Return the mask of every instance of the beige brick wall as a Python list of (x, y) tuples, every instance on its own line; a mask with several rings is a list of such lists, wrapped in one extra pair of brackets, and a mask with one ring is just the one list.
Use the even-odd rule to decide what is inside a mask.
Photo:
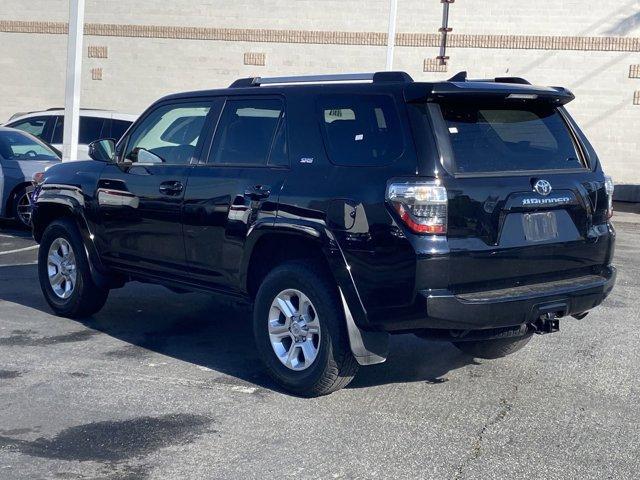
[[(176, 91), (226, 86), (238, 77), (379, 70), (384, 69), (388, 0), (176, 0), (160, 4), (157, 0), (132, 0), (125, 2), (87, 0), (82, 102), (85, 107), (107, 108), (137, 113), (158, 97)], [(640, 184), (640, 108), (634, 104), (634, 93), (640, 90), (640, 82), (631, 66), (640, 64), (640, 5), (639, 1), (604, 2), (600, 0), (541, 0), (534, 2), (515, 2), (511, 0), (457, 0), (451, 5), (449, 62), (446, 72), (439, 72), (432, 60), (438, 53), (442, 6), (439, 0), (400, 0), (395, 68), (405, 70), (419, 80), (446, 79), (459, 70), (468, 70), (471, 76), (521, 75), (536, 83), (568, 86), (578, 98), (568, 107), (587, 132), (601, 156), (606, 168), (618, 181)], [(0, 0), (0, 67), (3, 72), (3, 101), (0, 105), (0, 122), (15, 112), (62, 105), (64, 98), (64, 75), (68, 0)], [(91, 45), (94, 53), (106, 51), (108, 55), (88, 55)], [(103, 80), (95, 81), (97, 70)]]

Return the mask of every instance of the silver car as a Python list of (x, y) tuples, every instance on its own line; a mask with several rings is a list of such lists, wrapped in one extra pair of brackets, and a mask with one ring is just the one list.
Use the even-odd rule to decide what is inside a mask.
[(61, 161), (59, 152), (32, 135), (12, 128), (0, 127), (0, 218), (13, 218), (26, 227), (30, 226), (31, 214), (30, 194), (34, 175), (45, 171), (48, 167)]

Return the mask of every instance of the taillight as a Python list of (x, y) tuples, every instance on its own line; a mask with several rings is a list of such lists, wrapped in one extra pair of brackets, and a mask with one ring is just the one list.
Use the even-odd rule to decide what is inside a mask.
[(416, 182), (402, 182), (392, 183), (388, 186), (386, 197), (407, 227), (415, 233), (424, 234), (446, 234), (447, 228), (447, 195), (446, 188), (435, 182), (414, 181)]
[(607, 196), (607, 218), (611, 218), (613, 215), (613, 202), (614, 184), (612, 178), (609, 176), (605, 176), (605, 180), (604, 183), (605, 189)]

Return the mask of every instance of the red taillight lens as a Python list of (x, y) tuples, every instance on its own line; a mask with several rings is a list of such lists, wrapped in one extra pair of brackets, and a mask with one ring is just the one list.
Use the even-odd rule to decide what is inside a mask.
[(447, 228), (447, 190), (437, 182), (417, 182), (395, 182), (390, 184), (387, 189), (387, 199), (394, 208), (405, 225), (412, 231), (419, 234), (446, 234)]
[(609, 176), (605, 176), (605, 181), (604, 183), (607, 196), (607, 218), (611, 218), (613, 215), (613, 202), (614, 184), (612, 178)]

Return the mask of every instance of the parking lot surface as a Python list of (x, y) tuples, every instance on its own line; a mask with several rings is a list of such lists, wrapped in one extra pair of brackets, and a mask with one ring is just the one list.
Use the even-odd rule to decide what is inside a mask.
[(350, 387), (320, 399), (299, 399), (276, 390), (255, 355), (248, 310), (202, 294), (174, 294), (161, 287), (133, 283), (112, 292), (105, 308), (93, 317), (79, 322), (53, 316), (40, 293), (35, 262), (38, 249), (27, 233), (0, 224), (0, 479), (222, 479), (303, 478), (570, 479), (637, 478), (640, 471), (640, 320), (638, 304), (640, 277), (640, 225), (631, 213), (617, 221), (618, 238), (616, 260), (619, 270), (617, 286), (604, 305), (582, 320), (563, 319), (560, 333), (536, 337), (526, 349), (501, 360), (477, 361), (445, 343), (430, 342), (408, 335), (392, 337), (390, 358), (386, 363), (362, 369)]

